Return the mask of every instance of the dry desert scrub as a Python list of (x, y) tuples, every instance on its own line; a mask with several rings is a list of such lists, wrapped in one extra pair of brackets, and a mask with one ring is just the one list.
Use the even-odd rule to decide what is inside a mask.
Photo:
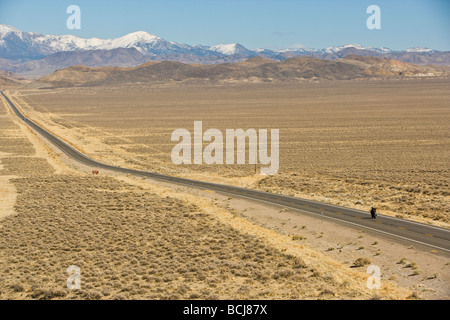
[[(311, 85), (276, 84), (209, 87), (140, 87), (116, 89), (112, 88), (76, 88), (43, 92), (25, 92), (14, 98), (31, 116), (83, 149), (96, 159), (118, 165), (205, 180), (231, 184), (302, 197), (365, 210), (375, 204), (380, 213), (414, 219), (448, 226), (450, 214), (449, 162), (450, 138), (449, 80), (444, 80), (392, 81), (327, 83)], [(175, 143), (171, 141), (171, 133), (179, 127), (193, 131), (193, 122), (202, 119), (204, 129), (217, 128), (223, 132), (227, 129), (280, 128), (280, 170), (277, 176), (264, 179), (254, 173), (253, 165), (191, 165), (175, 166), (171, 161), (170, 155)]]
[[(272, 246), (261, 237), (239, 231), (193, 205), (170, 197), (161, 197), (147, 191), (112, 178), (85, 176), (56, 175), (42, 177), (18, 178), (13, 181), (19, 193), (15, 209), (18, 215), (8, 217), (0, 222), (0, 299), (175, 299), (260, 299), (343, 298), (367, 298), (371, 296), (370, 291), (349, 285), (345, 275), (337, 276), (327, 272), (332, 266), (309, 265), (298, 256)], [(66, 268), (72, 265), (80, 266), (82, 290), (69, 291), (66, 287)], [(395, 288), (389, 295), (396, 296)]]
[[(194, 206), (169, 198), (162, 198), (109, 178), (79, 177), (62, 175), (50, 177), (20, 178), (14, 181), (19, 193), (16, 208), (18, 215), (7, 218), (0, 225), (0, 285), (2, 298), (79, 298), (83, 299), (112, 298), (188, 299), (193, 298), (285, 298), (310, 296), (312, 292), (305, 292), (297, 281), (308, 281), (311, 271), (300, 258), (285, 254), (271, 247), (256, 237), (243, 234), (223, 224)], [(82, 291), (69, 291), (66, 287), (66, 268), (74, 264), (81, 268)]]
[[(44, 158), (35, 156), (35, 150), (13, 124), (5, 127), (0, 138), (15, 136), (28, 151), (24, 156), (19, 149), (1, 156), (0, 176), (10, 177), (17, 193), (14, 215), (7, 216), (0, 221), (0, 299), (234, 299), (371, 298), (375, 293), (365, 288), (365, 274), (352, 272), (337, 262), (308, 249), (308, 260), (302, 258), (301, 246), (297, 245), (287, 248), (272, 242), (282, 236), (272, 232), (267, 238), (267, 231), (256, 234), (234, 226), (234, 221), (227, 223), (196, 205), (194, 201), (183, 201), (170, 196), (150, 192), (143, 187), (108, 177), (77, 174), (56, 174)], [(73, 264), (81, 268), (81, 290), (69, 291), (66, 286), (67, 268)], [(408, 295), (388, 284), (382, 291), (384, 298), (403, 298)], [(0, 148), (7, 148), (12, 143), (4, 143)]]

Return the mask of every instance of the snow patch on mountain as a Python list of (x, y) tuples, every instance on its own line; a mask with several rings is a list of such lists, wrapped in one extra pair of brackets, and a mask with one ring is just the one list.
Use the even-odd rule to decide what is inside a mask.
[(217, 52), (222, 54), (224, 55), (245, 54), (252, 52), (252, 51), (237, 43), (232, 43), (234, 44), (223, 44), (212, 46), (208, 48), (211, 51)]
[(406, 52), (430, 52), (435, 51), (429, 48), (421, 47), (412, 47), (414, 48), (410, 48), (406, 49)]
[(392, 51), (388, 48), (383, 47), (379, 48), (372, 47), (368, 47), (357, 44), (348, 44), (346, 45), (333, 47), (329, 47), (323, 50), (327, 53), (337, 53), (343, 50), (353, 48), (359, 50), (376, 51), (374, 52), (387, 53)]
[(212, 46), (208, 49), (227, 55), (230, 55), (235, 54), (237, 50), (236, 46), (237, 46), (236, 42), (235, 44), (223, 44)]

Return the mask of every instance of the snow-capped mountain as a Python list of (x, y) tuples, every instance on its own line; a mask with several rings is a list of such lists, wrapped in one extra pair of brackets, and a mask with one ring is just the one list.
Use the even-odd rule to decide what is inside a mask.
[[(211, 46), (182, 44), (169, 41), (144, 31), (133, 32), (117, 39), (107, 39), (93, 38), (87, 39), (72, 35), (43, 35), (38, 33), (21, 31), (11, 26), (0, 24), (0, 69), (18, 73), (22, 75), (36, 75), (51, 70), (76, 64), (90, 64), (90, 66), (109, 66), (120, 60), (120, 66), (135, 66), (138, 62), (154, 60), (170, 60), (188, 63), (203, 63), (212, 64), (228, 62), (240, 62), (257, 56), (279, 61), (294, 57), (310, 56), (325, 59), (339, 59), (349, 54), (364, 55), (393, 58), (403, 61), (423, 64), (432, 63), (450, 65), (450, 53), (420, 47), (408, 49), (404, 51), (395, 51), (383, 47), (379, 48), (367, 47), (357, 44), (350, 44), (322, 49), (304, 48), (300, 45), (282, 50), (257, 49), (251, 50), (238, 43), (228, 44), (222, 44)], [(73, 54), (56, 55), (69, 52)], [(92, 60), (89, 55), (96, 56)], [(69, 61), (61, 59), (65, 56)], [(110, 55), (119, 55), (116, 58)]]
[(225, 44), (208, 47), (209, 46), (180, 44), (168, 41), (152, 34), (142, 31), (131, 33), (116, 39), (107, 39), (93, 38), (87, 39), (71, 35), (45, 35), (29, 32), (24, 32), (10, 26), (0, 24), (0, 58), (12, 59), (23, 58), (33, 59), (40, 58), (59, 52), (72, 51), (105, 50), (111, 50), (121, 48), (135, 48), (140, 52), (147, 55), (154, 56), (162, 54), (174, 53), (201, 54), (205, 55), (212, 54), (225, 56), (239, 54), (252, 55), (253, 53), (240, 44)]
[(324, 54), (322, 55), (329, 54), (337, 54), (344, 51), (351, 50), (369, 51), (373, 52), (382, 53), (389, 53), (393, 52), (391, 49), (383, 47), (379, 48), (372, 47), (368, 47), (357, 44), (348, 44), (346, 45), (330, 47), (323, 49), (303, 48), (288, 48), (275, 51), (281, 53), (296, 52), (301, 53)]
[(330, 47), (323, 50), (327, 53), (337, 53), (342, 51), (346, 49), (353, 49), (369, 51), (373, 51), (383, 53), (388, 53), (393, 51), (388, 48), (382, 47), (381, 48), (367, 47), (357, 44), (350, 44), (341, 46), (334, 47)]
[(180, 45), (176, 43), (167, 41), (159, 37), (143, 31), (135, 32), (116, 39), (103, 39), (95, 38), (85, 39), (77, 36), (69, 35), (44, 35), (36, 33), (23, 32), (10, 26), (0, 25), (0, 57), (12, 59), (17, 58), (40, 58), (54, 53), (66, 51), (108, 50), (120, 48), (136, 48), (140, 53), (156, 54), (162, 51), (182, 52), (189, 48), (185, 45)]
[(434, 52), (435, 50), (429, 48), (419, 47), (412, 47), (414, 48), (409, 48), (404, 51), (408, 52)]
[(224, 55), (245, 54), (251, 54), (252, 52), (243, 46), (237, 43), (233, 43), (235, 44), (222, 44), (209, 47), (208, 49), (213, 51), (218, 52)]
[[(380, 48), (367, 47), (356, 44), (349, 44), (341, 46), (330, 47), (325, 49), (291, 48), (275, 51), (264, 49), (260, 49), (250, 50), (238, 43), (209, 46), (181, 44), (169, 41), (144, 31), (140, 31), (128, 34), (122, 37), (114, 39), (107, 39), (93, 38), (87, 39), (72, 35), (44, 35), (32, 32), (23, 32), (11, 26), (0, 24), (0, 58), (12, 59), (23, 58), (33, 59), (40, 58), (54, 53), (68, 51), (107, 50), (111, 50), (119, 48), (135, 48), (141, 53), (156, 56), (161, 54), (176, 53), (184, 53), (198, 55), (221, 55), (225, 56), (238, 55), (256, 56), (261, 54), (274, 56), (289, 52), (321, 54), (334, 54), (351, 49), (355, 50), (368, 51), (384, 54), (394, 52), (385, 47)], [(430, 52), (434, 50), (426, 48), (410, 48), (405, 52)]]

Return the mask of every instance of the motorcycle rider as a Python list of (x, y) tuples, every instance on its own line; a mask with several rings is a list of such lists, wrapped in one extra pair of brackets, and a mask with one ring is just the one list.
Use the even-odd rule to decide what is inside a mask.
[(377, 216), (376, 212), (376, 208), (372, 206), (370, 211), (372, 219), (376, 219)]

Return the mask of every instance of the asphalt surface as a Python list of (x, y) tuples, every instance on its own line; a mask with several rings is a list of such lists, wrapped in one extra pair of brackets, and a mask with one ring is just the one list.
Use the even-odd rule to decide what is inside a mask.
[(425, 224), (378, 214), (377, 220), (371, 219), (369, 212), (322, 203), (314, 201), (232, 186), (174, 177), (155, 173), (108, 165), (89, 158), (68, 144), (35, 123), (24, 115), (4, 93), (0, 91), (5, 100), (17, 116), (31, 128), (53, 144), (69, 157), (79, 162), (96, 168), (135, 175), (185, 186), (213, 191), (231, 196), (235, 196), (264, 202), (271, 205), (294, 209), (300, 214), (312, 215), (320, 219), (331, 221), (348, 226), (362, 229), (368, 232), (372, 232), (402, 243), (413, 245), (418, 248), (446, 255), (450, 255), (450, 230)]

